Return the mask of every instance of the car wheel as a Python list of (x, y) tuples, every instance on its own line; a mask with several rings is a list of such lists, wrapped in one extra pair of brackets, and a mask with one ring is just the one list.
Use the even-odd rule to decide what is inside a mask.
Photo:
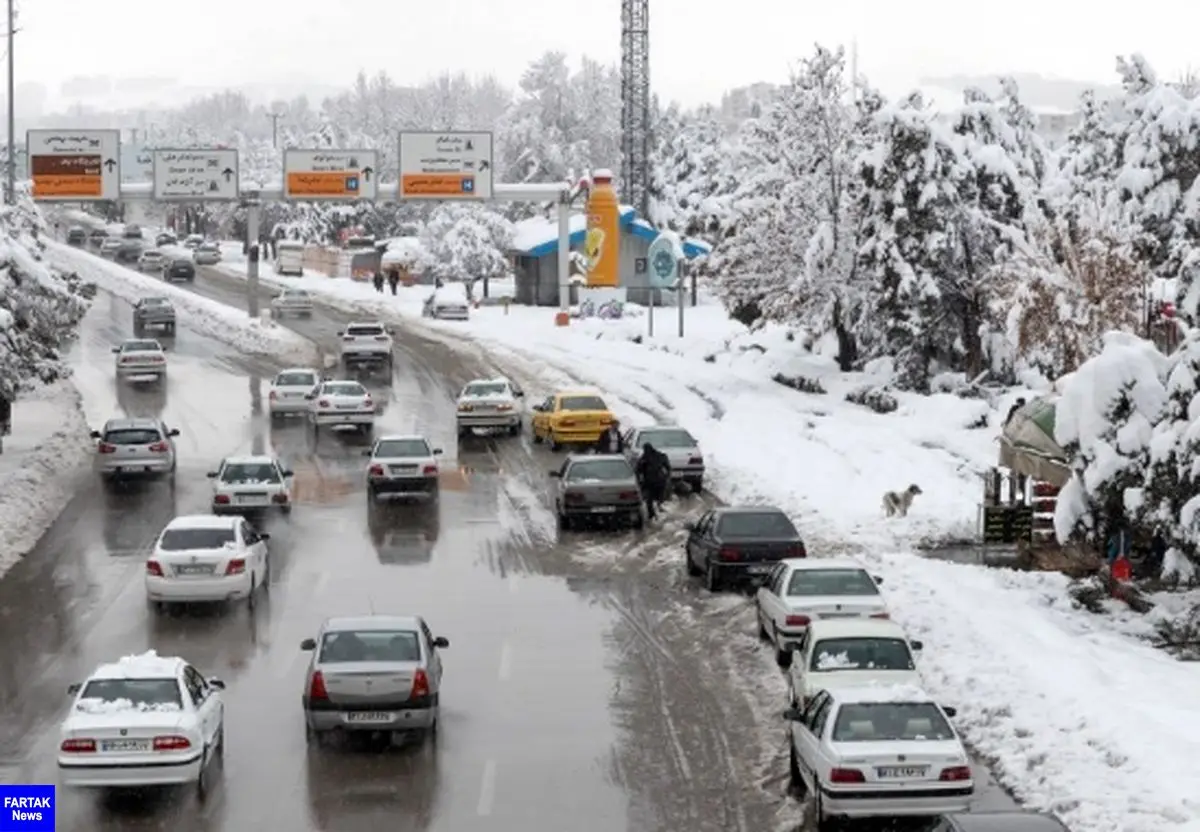
[(217, 758), (222, 764), (225, 756), (225, 744), (224, 727), (223, 722), (218, 729), (215, 745), (216, 749)]
[(258, 585), (257, 576), (252, 572), (251, 579), (251, 584), (247, 598), (247, 602), (248, 608), (252, 611), (256, 608), (257, 604), (256, 594), (257, 594)]
[(779, 640), (779, 636), (777, 628), (773, 627), (771, 642), (775, 652), (775, 658), (777, 663), (780, 668), (785, 669), (789, 668), (792, 662), (792, 654), (790, 650), (785, 650), (780, 647)]
[(570, 531), (571, 519), (564, 513), (561, 510), (557, 512), (557, 527), (559, 531)]
[(701, 575), (702, 571), (692, 560), (690, 552), (685, 543), (684, 551), (686, 572), (690, 577), (697, 577)]
[(540, 444), (543, 442), (543, 438), (535, 426), (531, 426), (531, 437), (534, 444)]
[(789, 736), (789, 786), (797, 796), (803, 797), (806, 791), (806, 787), (800, 770), (798, 756), (793, 742)]
[(199, 773), (196, 784), (197, 790), (197, 795), (200, 801), (204, 801), (209, 796), (211, 785), (210, 781), (211, 777), (210, 772), (212, 756), (210, 747), (206, 747), (203, 753)]
[(721, 589), (721, 583), (718, 570), (710, 563), (706, 566), (705, 575), (705, 585), (708, 590), (715, 593)]
[(691, 491), (695, 494), (700, 494), (703, 490), (703, 478), (697, 478), (690, 481)]

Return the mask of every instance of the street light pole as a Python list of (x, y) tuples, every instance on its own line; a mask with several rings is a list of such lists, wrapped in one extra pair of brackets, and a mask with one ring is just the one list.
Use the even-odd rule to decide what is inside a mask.
[(15, 140), (15, 67), (14, 61), (15, 9), (15, 0), (7, 0), (7, 68), (8, 72), (7, 89), (8, 102), (7, 119), (8, 138), (7, 145), (7, 162), (5, 200), (8, 205), (15, 204), (16, 145)]
[(272, 112), (267, 114), (268, 117), (272, 119), (272, 125), (273, 147), (278, 148), (278, 123), (283, 114), (284, 113), (278, 113)]

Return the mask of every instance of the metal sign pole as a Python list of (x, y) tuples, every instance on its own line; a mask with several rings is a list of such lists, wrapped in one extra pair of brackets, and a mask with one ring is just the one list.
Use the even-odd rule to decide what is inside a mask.
[(678, 309), (678, 334), (680, 338), (684, 338), (684, 320), (685, 300), (684, 296), (685, 290), (685, 285), (684, 278), (680, 275), (675, 284), (676, 298)]
[(649, 289), (648, 322), (648, 337), (652, 338), (654, 335), (654, 319), (655, 295), (656, 289), (652, 285)]
[(259, 242), (258, 244), (261, 205), (255, 198), (247, 204), (247, 227), (248, 249), (247, 282), (247, 307), (248, 315), (252, 318), (258, 318), (260, 314), (259, 305)]

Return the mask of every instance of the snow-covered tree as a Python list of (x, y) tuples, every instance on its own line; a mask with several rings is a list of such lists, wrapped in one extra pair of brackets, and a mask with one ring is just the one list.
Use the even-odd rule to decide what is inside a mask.
[(732, 164), (730, 145), (722, 127), (709, 107), (685, 115), (672, 108), (663, 114), (656, 125), (650, 188), (650, 222), (681, 234), (714, 241), (724, 239), (732, 229), (730, 198), (737, 186), (738, 178)]
[(501, 279), (511, 276), (511, 264), (510, 255), (515, 229), (512, 223), (502, 215), (483, 206), (454, 202), (442, 204), (434, 210), (420, 236), (424, 256), (423, 271), (443, 280), (473, 282), (477, 280)]

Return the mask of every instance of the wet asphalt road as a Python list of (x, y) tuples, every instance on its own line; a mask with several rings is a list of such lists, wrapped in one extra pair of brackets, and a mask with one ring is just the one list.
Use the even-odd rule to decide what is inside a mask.
[[(102, 294), (85, 323), (78, 352), (80, 387), (106, 411), (160, 414), (181, 432), (177, 486), (159, 483), (113, 495), (91, 486), (76, 497), (36, 549), (0, 582), (0, 666), (13, 670), (0, 678), (0, 782), (54, 782), (57, 727), (68, 701), (65, 688), (103, 660), (149, 648), (180, 655), (226, 682), (227, 752), (222, 786), (202, 805), (188, 789), (138, 797), (65, 793), (59, 801), (60, 830), (379, 830), (565, 830), (801, 830), (803, 807), (787, 795), (781, 684), (767, 650), (755, 641), (748, 598), (710, 596), (683, 578), (679, 557), (683, 522), (704, 504), (697, 497), (678, 501), (663, 524), (646, 532), (574, 533), (560, 543), (545, 505), (551, 456), (527, 438), (455, 440), (452, 397), (463, 382), (496, 369), (469, 365), (445, 348), (400, 332), (394, 376), (368, 381), (384, 407), (377, 432), (421, 430), (445, 450), (442, 503), (436, 513), (396, 512), (369, 522), (361, 480), (363, 442), (323, 436), (316, 443), (298, 424), (272, 428), (261, 414), (266, 384), (277, 366), (238, 354), (185, 328), (166, 343), (172, 354), (168, 385), (162, 393), (117, 388), (112, 379), (110, 346), (128, 335), (129, 306)], [(306, 748), (298, 700), (307, 656), (298, 649), (324, 616), (370, 610), (418, 611), (449, 640), (441, 735), (435, 751)], [(155, 615), (145, 604), (140, 580), (144, 554), (163, 525), (175, 514), (206, 511), (209, 492), (204, 474), (222, 455), (271, 447), (296, 469), (297, 508), (288, 522), (271, 523), (273, 568), (269, 599), (251, 612), (242, 605)], [(343, 316), (320, 312), (312, 320), (287, 323), (333, 352)], [(230, 279), (204, 270), (194, 290), (225, 303), (244, 300)], [(981, 806), (1003, 808), (1009, 800), (993, 785), (981, 791)]]

